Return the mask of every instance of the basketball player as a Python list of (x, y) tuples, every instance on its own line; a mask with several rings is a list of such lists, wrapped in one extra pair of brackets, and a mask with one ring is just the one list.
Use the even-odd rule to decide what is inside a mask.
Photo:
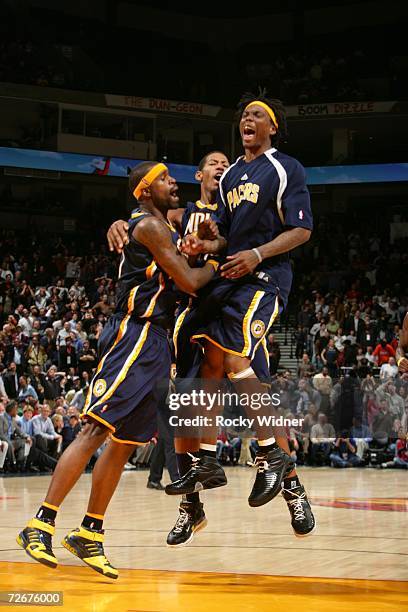
[(398, 346), (396, 350), (396, 354), (397, 364), (400, 372), (404, 373), (408, 372), (408, 360), (406, 357), (406, 353), (408, 353), (408, 312), (404, 318), (402, 329), (400, 333), (399, 342)]
[[(286, 305), (292, 280), (289, 252), (309, 239), (312, 228), (312, 218), (309, 195), (306, 186), (304, 169), (296, 160), (279, 152), (274, 146), (286, 130), (285, 112), (281, 102), (261, 96), (244, 95), (239, 104), (239, 126), (245, 154), (226, 171), (220, 181), (218, 200), (219, 205), (218, 215), (224, 225), (223, 233), (227, 239), (227, 261), (221, 268), (222, 280), (213, 283), (207, 301), (220, 313), (193, 335), (191, 339), (205, 341), (204, 372), (208, 365), (213, 372), (222, 365), (239, 393), (262, 392), (259, 381), (250, 362), (279, 311)], [(293, 464), (277, 445), (274, 437), (265, 437), (258, 431), (260, 449), (255, 460), (258, 470), (254, 485), (248, 501), (251, 506), (259, 506), (268, 502), (277, 494), (283, 480), (282, 493), (288, 503), (295, 535), (302, 537), (314, 531), (315, 523), (304, 489), (293, 472)], [(166, 492), (183, 494), (202, 488), (211, 488), (211, 466), (201, 457), (184, 477), (166, 487)], [(188, 254), (215, 252), (216, 248), (206, 245), (195, 237), (190, 237)], [(214, 476), (218, 473), (214, 466)]]
[[(196, 176), (201, 185), (201, 200), (187, 205), (183, 217), (183, 233), (194, 233), (197, 220), (201, 215), (217, 215), (218, 206), (216, 196), (222, 163), (227, 167), (228, 161), (220, 152), (211, 152), (201, 161)], [(185, 492), (180, 508), (180, 516), (174, 527), (170, 532), (167, 541), (170, 546), (184, 545), (191, 541), (193, 534), (207, 524), (198, 492)], [(188, 318), (195, 312), (190, 302), (184, 308), (180, 308), (180, 315), (175, 325), (174, 342), (177, 355), (177, 366), (178, 376), (197, 377), (197, 370), (191, 374), (191, 353), (189, 349)], [(197, 440), (175, 439), (180, 475), (186, 474), (194, 462), (194, 455), (199, 449)], [(110, 248), (120, 250), (126, 237), (124, 222), (118, 221), (111, 226), (108, 235)], [(266, 381), (269, 376), (269, 369), (263, 345), (256, 352), (252, 365), (258, 377)], [(212, 364), (207, 364), (207, 369), (201, 372), (201, 377), (218, 379), (224, 377), (224, 366), (222, 360), (218, 360), (216, 369), (212, 371)], [(211, 440), (201, 440), (200, 453), (207, 457), (207, 461), (215, 460), (215, 439)], [(305, 493), (298, 490), (298, 497), (287, 495), (287, 502), (292, 515), (294, 510), (293, 500), (299, 505), (299, 498)], [(218, 464), (217, 473), (217, 486), (227, 483), (223, 469)], [(297, 535), (304, 535), (311, 525), (301, 525), (298, 519), (295, 525)], [(279, 445), (289, 454), (289, 450), (286, 434), (277, 438)], [(288, 486), (300, 485), (296, 477), (296, 473), (293, 469), (289, 474)], [(210, 488), (208, 481), (203, 488)], [(296, 515), (300, 520), (300, 514), (298, 510)], [(188, 475), (193, 476), (196, 469)], [(305, 501), (310, 512), (310, 505)], [(280, 486), (282, 476), (278, 481)], [(177, 210), (171, 213), (178, 214)], [(275, 486), (275, 491), (280, 490)]]
[(118, 275), (118, 295), (116, 313), (109, 318), (99, 341), (100, 361), (90, 387), (82, 416), (87, 422), (81, 433), (63, 454), (57, 465), (45, 499), (36, 515), (18, 535), (17, 542), (34, 559), (50, 567), (57, 567), (57, 561), (52, 548), (52, 537), (55, 532), (55, 519), (61, 503), (77, 481), (91, 457), (110, 434), (110, 440), (95, 465), (92, 475), (92, 487), (87, 511), (80, 527), (70, 532), (63, 540), (62, 545), (95, 570), (109, 578), (116, 579), (119, 573), (106, 558), (103, 546), (104, 539), (103, 522), (105, 512), (118, 483), (123, 467), (136, 445), (143, 444), (151, 439), (156, 430), (157, 382), (169, 379), (170, 357), (166, 330), (174, 317), (176, 295), (173, 282), (184, 292), (192, 294), (209, 281), (213, 275), (217, 264), (210, 260), (201, 268), (191, 269), (176, 247), (178, 235), (167, 220), (168, 211), (178, 206), (177, 186), (165, 165), (144, 161), (133, 169), (129, 178), (130, 190), (139, 202), (129, 221), (129, 238), (123, 252)]

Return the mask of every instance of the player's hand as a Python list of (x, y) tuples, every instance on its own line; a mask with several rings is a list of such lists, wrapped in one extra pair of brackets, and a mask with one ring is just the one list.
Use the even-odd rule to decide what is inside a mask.
[(107, 238), (109, 246), (109, 250), (113, 252), (122, 253), (123, 247), (128, 244), (129, 240), (128, 233), (129, 227), (128, 223), (123, 220), (116, 220), (110, 227), (107, 233)]
[(180, 246), (180, 252), (186, 255), (191, 256), (196, 256), (203, 253), (207, 252), (205, 249), (206, 243), (205, 241), (192, 234), (188, 234), (188, 235), (184, 237), (181, 241)]
[(215, 240), (219, 235), (218, 227), (215, 221), (210, 218), (203, 221), (199, 223), (197, 233), (197, 237), (202, 240)]
[(404, 358), (402, 358), (399, 364), (398, 368), (401, 373), (407, 373), (408, 371), (408, 359)]
[(253, 272), (259, 263), (259, 259), (253, 250), (246, 250), (227, 257), (229, 261), (221, 266), (221, 276), (226, 278), (233, 279), (239, 278)]

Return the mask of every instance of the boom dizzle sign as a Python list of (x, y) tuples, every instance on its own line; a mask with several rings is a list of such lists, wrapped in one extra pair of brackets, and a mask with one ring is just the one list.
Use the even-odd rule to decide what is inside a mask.
[(287, 106), (287, 116), (291, 118), (298, 117), (315, 117), (364, 114), (383, 113), (391, 112), (397, 101), (381, 102), (375, 102), (367, 101), (365, 102), (351, 102), (312, 104), (308, 104), (295, 106)]

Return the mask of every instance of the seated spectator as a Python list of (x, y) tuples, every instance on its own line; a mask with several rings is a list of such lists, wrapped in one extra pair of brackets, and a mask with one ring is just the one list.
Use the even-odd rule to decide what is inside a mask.
[(333, 451), (330, 455), (330, 459), (333, 467), (343, 468), (346, 467), (357, 467), (361, 465), (361, 460), (357, 454), (357, 446), (354, 439), (347, 437), (347, 432), (343, 432), (342, 437), (337, 438), (335, 442)]
[(390, 357), (388, 362), (381, 365), (380, 372), (380, 381), (384, 382), (395, 379), (398, 373), (398, 366), (396, 365), (396, 361), (394, 357)]
[(405, 404), (404, 400), (399, 393), (396, 392), (396, 386), (391, 380), (386, 383), (381, 385), (377, 388), (376, 395), (379, 400), (385, 400), (390, 410), (390, 414), (395, 418), (402, 419), (403, 414), (404, 412)]
[(319, 462), (324, 464), (328, 462), (334, 440), (335, 440), (335, 431), (333, 426), (328, 421), (326, 414), (319, 412), (316, 424), (312, 426), (310, 434), (309, 461), (310, 465), (315, 465)]
[(389, 462), (383, 462), (381, 465), (382, 468), (387, 468), (396, 467), (404, 469), (408, 469), (408, 452), (407, 435), (403, 428), (400, 428), (398, 432), (398, 438), (396, 444), (396, 452), (393, 461)]
[(23, 414), (18, 421), (22, 432), (29, 436), (31, 438), (33, 438), (32, 422), (33, 412), (33, 408), (28, 404), (26, 404), (23, 409)]
[(62, 440), (63, 438), (62, 447), (62, 453), (68, 447), (77, 436), (81, 429), (81, 425), (80, 420), (78, 414), (73, 413), (68, 416), (68, 423), (63, 426), (62, 433)]
[(27, 379), (24, 375), (19, 378), (19, 384), (20, 388), (19, 390), (18, 397), (19, 401), (23, 401), (27, 400), (28, 401), (31, 399), (38, 400), (38, 396), (34, 388), (30, 383), (29, 385)]
[(0, 440), (7, 443), (7, 452), (6, 459), (8, 463), (8, 469), (13, 472), (19, 471), (23, 471), (25, 460), (25, 443), (31, 444), (31, 437), (23, 432), (20, 427), (17, 417), (17, 411), (18, 405), (15, 400), (10, 400), (5, 407), (5, 413), (0, 415)]
[(56, 433), (50, 417), (51, 411), (50, 407), (47, 404), (43, 404), (40, 409), (40, 414), (32, 418), (33, 434), (35, 438), (37, 448), (52, 457), (56, 458), (59, 442), (62, 438), (61, 434)]
[(377, 362), (379, 367), (388, 362), (391, 357), (395, 357), (395, 352), (394, 348), (384, 339), (375, 347), (374, 353), (373, 351), (373, 356), (377, 358)]

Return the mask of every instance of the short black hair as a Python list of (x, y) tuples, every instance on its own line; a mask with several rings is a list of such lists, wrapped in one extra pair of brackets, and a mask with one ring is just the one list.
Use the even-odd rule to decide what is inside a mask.
[(278, 124), (277, 133), (271, 136), (271, 145), (278, 145), (281, 140), (287, 138), (287, 130), (286, 111), (284, 106), (280, 99), (269, 98), (265, 90), (260, 91), (257, 95), (251, 92), (245, 92), (242, 96), (237, 106), (237, 110), (236, 119), (238, 124), (247, 105), (258, 100), (268, 105), (274, 112)]
[(129, 188), (129, 195), (132, 196), (133, 192), (140, 181), (148, 172), (148, 171), (159, 162), (151, 161), (145, 161), (138, 164), (138, 165), (131, 169), (129, 176), (128, 184)]
[(7, 414), (9, 414), (14, 408), (18, 406), (18, 405), (17, 401), (13, 400), (10, 400), (6, 405), (5, 409)]
[(214, 154), (219, 153), (223, 155), (228, 158), (226, 155), (226, 154), (219, 150), (211, 150), (213, 151), (209, 151), (200, 161), (198, 165), (198, 171), (202, 171), (206, 163), (209, 156)]

